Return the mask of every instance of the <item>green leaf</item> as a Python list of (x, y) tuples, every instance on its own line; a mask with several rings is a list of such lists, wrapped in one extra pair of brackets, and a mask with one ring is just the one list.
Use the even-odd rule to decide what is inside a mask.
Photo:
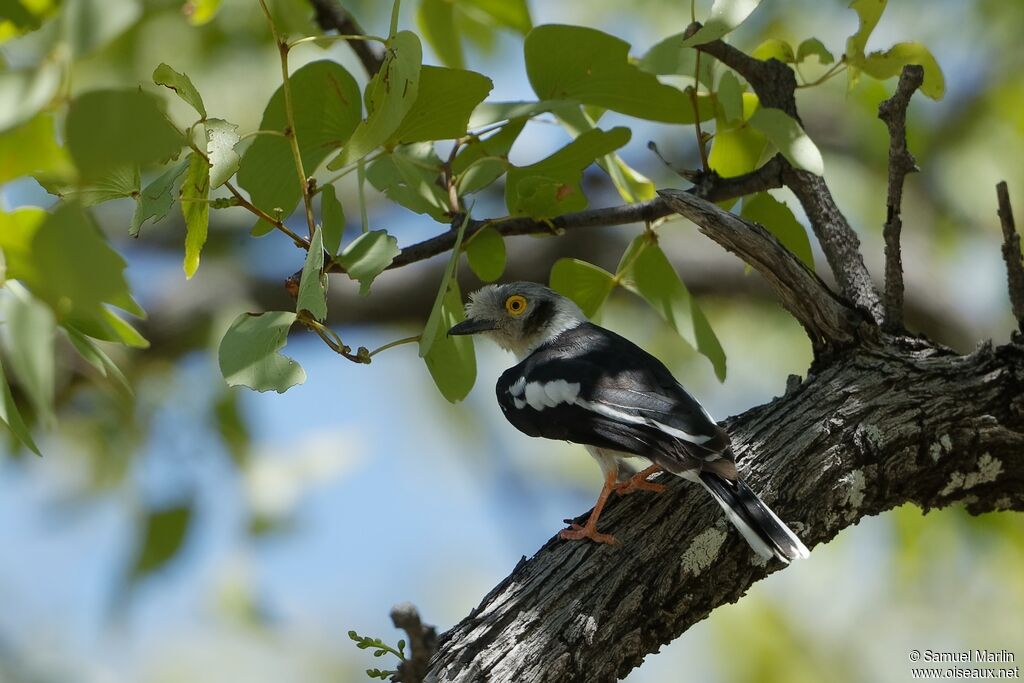
[[(289, 79), (294, 106), (296, 133), (305, 172), (311, 176), (331, 151), (345, 144), (361, 117), (361, 102), (359, 86), (350, 74), (335, 62), (323, 60), (310, 63), (293, 72)], [(242, 156), (238, 172), (238, 183), (249, 193), (250, 199), (255, 205), (273, 216), (277, 209), (286, 217), (291, 215), (301, 198), (302, 193), (289, 140), (277, 135), (258, 135)], [(288, 127), (282, 88), (278, 88), (268, 103), (259, 129), (283, 132)]]
[(36, 415), (44, 425), (52, 425), (54, 421), (55, 353), (56, 322), (53, 313), (47, 306), (33, 298), (25, 288), (18, 283), (10, 282), (6, 287), (10, 294), (4, 299), (3, 311), (5, 324), (3, 328), (8, 356), (13, 374), (27, 395)]
[(29, 121), (54, 99), (60, 86), (62, 75), (61, 69), (54, 61), (46, 60), (37, 69), (0, 71), (0, 131), (4, 131)]
[(240, 162), (240, 158), (233, 148), (239, 141), (238, 126), (221, 119), (206, 119), (204, 124), (207, 142), (207, 153), (210, 164), (210, 188), (214, 189), (222, 185), (231, 178), (238, 169)]
[(798, 257), (813, 271), (814, 267), (813, 255), (809, 239), (805, 229), (797, 220), (787, 204), (779, 201), (767, 192), (762, 192), (744, 199), (741, 215), (748, 220), (758, 223), (774, 235), (781, 243)]
[(318, 225), (313, 235), (301, 275), (297, 300), (297, 311), (307, 310), (319, 323), (325, 321), (327, 316), (327, 305), (326, 301), (327, 285), (327, 277), (323, 270), (324, 262), (324, 249), (321, 229)]
[(619, 266), (619, 276), (624, 287), (644, 298), (659, 315), (690, 345), (710, 360), (720, 381), (724, 381), (726, 373), (726, 362), (725, 353), (696, 302), (692, 297), (658, 244), (649, 234), (643, 233), (634, 240), (623, 256)]
[(182, 10), (191, 25), (196, 26), (200, 26), (209, 22), (216, 16), (221, 4), (221, 0), (187, 0)]
[(321, 205), (322, 225), (324, 248), (331, 257), (335, 256), (339, 250), (345, 226), (345, 218), (343, 208), (336, 196), (336, 191), (333, 185), (329, 184), (322, 187), (321, 192)]
[(110, 357), (97, 345), (95, 341), (73, 326), (65, 324), (64, 328), (70, 341), (81, 357), (92, 365), (103, 376), (115, 380), (129, 395), (132, 393), (130, 383)]
[(825, 65), (834, 63), (834, 56), (824, 45), (818, 38), (810, 38), (801, 42), (798, 48), (796, 58), (796, 63), (801, 63), (814, 54), (818, 57), (820, 64)]
[(53, 115), (46, 113), (37, 115), (25, 123), (11, 130), (0, 134), (0, 184), (29, 174), (42, 175), (68, 175), (72, 170), (69, 157), (64, 149), (57, 144)]
[[(626, 164), (617, 153), (612, 153), (599, 158), (597, 162), (601, 168), (608, 173), (621, 197), (629, 203), (636, 203), (653, 199), (655, 192), (654, 184), (647, 178)], [(562, 110), (557, 115), (564, 127), (577, 137), (595, 128), (594, 120), (579, 106)]]
[(523, 167), (512, 166), (508, 171), (505, 190), (507, 206), (511, 215), (528, 215), (535, 218), (550, 217), (586, 208), (587, 200), (582, 191), (581, 182), (584, 169), (597, 159), (625, 145), (630, 137), (630, 130), (621, 126), (608, 131), (595, 129), (581, 135), (557, 152), (534, 164)]
[(715, 0), (712, 6), (710, 18), (688, 39), (683, 42), (684, 46), (690, 47), (704, 44), (721, 38), (739, 26), (759, 5), (760, 0)]
[(846, 54), (849, 59), (857, 61), (859, 57), (863, 57), (865, 46), (887, 4), (887, 0), (853, 0), (849, 6), (858, 14), (859, 22), (858, 31), (847, 40)]
[(481, 281), (490, 282), (497, 280), (504, 272), (506, 260), (506, 252), (504, 240), (498, 231), (492, 227), (486, 226), (473, 235), (466, 245), (467, 260), (471, 268)]
[(129, 574), (129, 581), (134, 582), (164, 567), (178, 553), (184, 542), (191, 524), (192, 514), (191, 505), (181, 505), (165, 509), (147, 512), (139, 531), (139, 536)]
[(709, 157), (709, 166), (723, 177), (733, 177), (742, 175), (756, 169), (768, 143), (767, 137), (746, 122), (735, 128), (718, 131), (713, 140)]
[(751, 54), (755, 58), (766, 61), (770, 59), (775, 59), (784, 63), (794, 63), (797, 59), (791, 45), (786, 41), (775, 38), (769, 38), (756, 47)]
[(108, 44), (132, 26), (142, 15), (142, 7), (139, 0), (74, 0), (65, 3), (62, 15), (62, 27), (63, 36), (70, 46), (76, 60)]
[(15, 402), (2, 367), (2, 363), (0, 363), (0, 408), (0, 421), (14, 434), (16, 438), (37, 455), (41, 455), (19, 411)]
[[(437, 387), (447, 401), (454, 403), (465, 398), (475, 383), (476, 373), (475, 355), (472, 337), (467, 335), (447, 336), (447, 329), (464, 320), (465, 316), (460, 290), (456, 278), (449, 278), (443, 293), (436, 319), (437, 323), (432, 330), (433, 336), (427, 354), (422, 354), (426, 365)], [(424, 335), (428, 334), (425, 328)]]
[(447, 331), (452, 326), (442, 327), (444, 314), (443, 309), (445, 299), (449, 291), (449, 283), (452, 279), (459, 259), (465, 228), (469, 220), (468, 212), (459, 225), (452, 251), (441, 280), (440, 286), (419, 343), (419, 357), (426, 357), (439, 336), (443, 338), (448, 338)]
[(174, 189), (176, 182), (189, 166), (190, 160), (186, 158), (176, 163), (145, 187), (137, 197), (137, 205), (132, 218), (129, 235), (137, 238), (142, 225), (151, 218), (155, 218), (155, 222), (162, 220), (169, 212), (174, 200)]
[(422, 52), (418, 36), (408, 31), (401, 31), (389, 39), (384, 64), (366, 87), (367, 118), (360, 122), (339, 155), (327, 165), (332, 170), (359, 160), (391, 138), (414, 105), (419, 91)]
[(178, 154), (184, 141), (167, 120), (153, 97), (138, 90), (99, 90), (87, 92), (70, 103), (66, 124), (67, 147), (76, 165), (83, 175), (90, 178), (100, 177), (121, 166), (144, 165), (168, 159)]
[(549, 112), (558, 112), (565, 108), (573, 108), (578, 107), (578, 103), (571, 100), (545, 100), (539, 101), (484, 102), (475, 109), (469, 121), (469, 128), (478, 128), (502, 121), (510, 121), (520, 119), (528, 119)]
[(187, 74), (177, 72), (165, 63), (161, 63), (154, 71), (152, 76), (154, 83), (171, 89), (184, 101), (197, 111), (203, 120), (207, 118), (207, 112), (201, 96), (194, 86)]
[(458, 191), (461, 196), (482, 190), (506, 172), (509, 166), (508, 159), (509, 150), (525, 126), (526, 120), (522, 118), (512, 120), (488, 138), (474, 138), (462, 148), (452, 164), (452, 172), (455, 177)]
[(554, 290), (574, 301), (588, 317), (594, 318), (615, 286), (614, 276), (597, 266), (578, 259), (562, 258), (555, 263), (550, 272), (549, 285)]
[(448, 201), (447, 193), (436, 183), (441, 171), (442, 163), (435, 153), (431, 143), (419, 143), (397, 148), (390, 153), (375, 160), (367, 167), (366, 177), (374, 187), (383, 192), (391, 200), (415, 212), (428, 215), (440, 222), (447, 221)]
[(498, 25), (511, 29), (525, 35), (533, 28), (527, 0), (459, 0), (460, 5), (466, 6), (468, 12), (470, 7), (484, 13)]
[(185, 244), (184, 271), (188, 280), (194, 275), (199, 265), (201, 251), (206, 241), (209, 219), (209, 205), (208, 201), (210, 186), (209, 165), (203, 157), (193, 151), (189, 158), (189, 166), (181, 191), (181, 207), (187, 230)]
[(871, 53), (858, 65), (863, 72), (878, 80), (883, 80), (897, 76), (906, 64), (918, 64), (924, 68), (924, 79), (920, 91), (933, 100), (940, 100), (945, 94), (945, 82), (943, 72), (931, 52), (924, 45), (914, 42), (903, 42), (895, 45), (888, 50)]
[(455, 20), (455, 3), (451, 0), (421, 0), (417, 13), (417, 22), (423, 37), (433, 49), (442, 62), (447, 66), (459, 69), (464, 68), (464, 60), (462, 48)]
[(730, 71), (726, 71), (721, 77), (716, 95), (722, 107), (725, 121), (729, 123), (743, 118), (743, 89), (737, 77)]
[(420, 72), (418, 96), (398, 128), (390, 138), (389, 144), (462, 138), (466, 133), (470, 115), (490, 91), (493, 85), (490, 79), (478, 73), (471, 71), (430, 66), (423, 66)]
[(73, 199), (85, 207), (91, 206), (108, 201), (136, 196), (139, 194), (140, 176), (138, 167), (133, 165), (115, 168), (97, 180), (79, 190), (67, 190), (62, 193), (62, 197), (69, 200)]
[(768, 138), (794, 167), (806, 170), (822, 176), (824, 172), (823, 160), (820, 151), (803, 130), (798, 122), (779, 109), (773, 108), (759, 107), (749, 119), (750, 124), (765, 134)]
[(220, 343), (218, 355), (221, 372), (228, 385), (233, 386), (243, 385), (261, 392), (272, 390), (282, 393), (293, 386), (304, 383), (306, 377), (305, 372), (296, 361), (279, 353), (286, 343), (289, 329), (296, 319), (296, 313), (279, 311), (260, 314), (243, 313), (234, 320)]
[(130, 347), (144, 349), (150, 346), (149, 342), (129, 323), (108, 309), (104, 309), (101, 318), (106, 327), (97, 326), (95, 337), (107, 341), (118, 342)]
[[(643, 70), (656, 75), (675, 75), (687, 77), (693, 85), (696, 71), (697, 51), (694, 47), (685, 47), (683, 33), (677, 33), (664, 39), (649, 49), (639, 61), (637, 65)], [(702, 59), (700, 65), (699, 82), (709, 90), (713, 90), (714, 79), (713, 72), (713, 66), (714, 60)]]
[(346, 247), (336, 260), (342, 266), (349, 277), (360, 282), (360, 295), (369, 294), (370, 287), (375, 278), (386, 269), (401, 251), (397, 245), (397, 239), (383, 230), (374, 230), (360, 235)]
[[(524, 47), (528, 77), (534, 90), (542, 100), (573, 100), (580, 103), (594, 105), (643, 119), (674, 123), (691, 123), (695, 120), (692, 103), (688, 96), (676, 88), (660, 83), (653, 74), (643, 71), (628, 60), (629, 43), (595, 29), (574, 26), (546, 25), (535, 28), (527, 37)], [(701, 112), (709, 117), (714, 112)]]

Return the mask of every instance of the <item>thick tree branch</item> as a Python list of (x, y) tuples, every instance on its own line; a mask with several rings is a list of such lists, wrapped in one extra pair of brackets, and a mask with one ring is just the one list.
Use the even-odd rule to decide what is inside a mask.
[(902, 223), (900, 215), (905, 175), (919, 170), (914, 159), (907, 146), (906, 129), (907, 111), (911, 97), (923, 82), (924, 68), (918, 65), (906, 65), (903, 69), (894, 95), (879, 105), (878, 116), (887, 126), (890, 137), (887, 218), (883, 231), (885, 246), (884, 330), (897, 333), (904, 329), (903, 317), (904, 283), (900, 240)]
[[(823, 178), (808, 171), (796, 169), (783, 159), (784, 168), (783, 177), (785, 185), (792, 190), (800, 202), (810, 222), (843, 295), (866, 310), (877, 322), (882, 320), (882, 304), (859, 250), (860, 240), (836, 204)], [(748, 81), (763, 106), (781, 109), (800, 123), (795, 100), (796, 78), (792, 70), (777, 60), (759, 60), (720, 40), (699, 45), (698, 49), (711, 55), (734, 70)], [(692, 35), (701, 25), (697, 21), (688, 27), (683, 35)]]
[(783, 305), (801, 324), (807, 332), (816, 351), (852, 342), (858, 337), (857, 328), (863, 321), (858, 313), (843, 302), (799, 259), (764, 228), (723, 210), (714, 204), (681, 191), (663, 190), (658, 193), (673, 210), (695, 223), (703, 233), (748, 263), (762, 275), (773, 289)]
[[(365, 35), (365, 32), (352, 15), (335, 0), (309, 0), (315, 11), (315, 20), (324, 32), (334, 30), (343, 35)], [(383, 57), (369, 41), (350, 39), (346, 41), (357, 56), (370, 77), (374, 76), (381, 67), (383, 62)]]
[[(851, 349), (782, 397), (726, 422), (748, 481), (812, 548), (862, 519), (910, 501), (926, 510), (958, 504), (973, 512), (1024, 508), (1024, 347), (1014, 344), (994, 349), (987, 345), (964, 357), (924, 342), (901, 338), (876, 349)], [(602, 518), (605, 530), (615, 533), (622, 545), (614, 547), (551, 539), (531, 560), (524, 560), (461, 622), (442, 635), (427, 680), (471, 682), (614, 681), (721, 605), (738, 600), (752, 584), (782, 566), (762, 564), (725, 520), (715, 503), (682, 479), (661, 475), (668, 492), (615, 499)]]
[(402, 603), (393, 608), (390, 616), (395, 627), (405, 631), (409, 640), (410, 656), (398, 665), (398, 674), (392, 679), (402, 683), (421, 683), (425, 678), (431, 658), (437, 649), (437, 633), (433, 626), (424, 625), (416, 608), (411, 603)]
[(1013, 313), (1018, 323), (1018, 329), (1024, 334), (1024, 263), (1022, 257), (1020, 237), (1016, 229), (1006, 181), (1002, 181), (997, 185), (998, 209), (1004, 239), (1002, 250), (1003, 257), (1006, 263), (1008, 274), (1008, 288)]

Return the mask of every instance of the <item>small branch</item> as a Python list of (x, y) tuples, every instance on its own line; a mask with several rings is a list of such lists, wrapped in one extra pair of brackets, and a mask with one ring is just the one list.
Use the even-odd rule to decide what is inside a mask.
[(703, 233), (748, 263), (762, 275), (773, 289), (783, 305), (804, 327), (817, 351), (853, 341), (857, 336), (858, 314), (844, 303), (801, 261), (764, 228), (725, 211), (714, 204), (682, 191), (663, 190), (658, 193), (673, 210), (697, 224)]
[(906, 117), (910, 99), (923, 82), (924, 70), (920, 65), (906, 65), (903, 69), (894, 95), (879, 105), (878, 116), (887, 126), (890, 135), (887, 217), (883, 230), (885, 249), (884, 329), (891, 332), (903, 331), (903, 306), (904, 294), (903, 271), (900, 240), (902, 225), (900, 213), (905, 175), (919, 170), (914, 158), (907, 148), (906, 129)]
[[(308, 0), (315, 11), (315, 20), (324, 32), (334, 30), (343, 35), (365, 35), (365, 32), (355, 19), (335, 0)], [(383, 63), (383, 56), (369, 43), (364, 40), (346, 39), (350, 47), (359, 59), (370, 78), (379, 71)]]
[(392, 608), (390, 615), (394, 626), (405, 631), (408, 637), (410, 650), (409, 657), (398, 665), (398, 673), (392, 680), (404, 683), (421, 683), (424, 679), (427, 672), (430, 660), (437, 649), (438, 641), (436, 630), (433, 626), (424, 625), (416, 608), (411, 603), (402, 603)]
[(1008, 288), (1013, 313), (1018, 323), (1018, 330), (1024, 333), (1024, 262), (1022, 258), (1020, 237), (1017, 232), (1013, 216), (1007, 185), (1005, 181), (1001, 181), (996, 187), (998, 199), (998, 210), (1004, 238), (1002, 253), (1008, 270)]
[(226, 182), (225, 186), (235, 198), (239, 206), (246, 209), (261, 219), (272, 225), (278, 230), (282, 232), (292, 239), (298, 247), (308, 250), (309, 246), (309, 242), (291, 230), (281, 221), (271, 216), (261, 209), (257, 207), (247, 200), (230, 182)]

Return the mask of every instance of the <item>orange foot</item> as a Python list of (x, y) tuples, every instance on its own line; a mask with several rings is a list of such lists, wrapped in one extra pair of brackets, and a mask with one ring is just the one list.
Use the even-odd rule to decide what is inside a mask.
[(653, 465), (636, 474), (627, 481), (613, 486), (614, 490), (621, 496), (627, 495), (640, 490), (644, 490), (661, 493), (667, 488), (663, 485), (648, 481), (646, 477), (663, 469), (656, 465)]
[(597, 543), (602, 543), (612, 545), (616, 545), (619, 543), (613, 535), (601, 533), (596, 530), (596, 524), (587, 524), (582, 526), (577, 523), (573, 522), (569, 529), (565, 529), (559, 532), (559, 537), (565, 540), (576, 540), (589, 539)]

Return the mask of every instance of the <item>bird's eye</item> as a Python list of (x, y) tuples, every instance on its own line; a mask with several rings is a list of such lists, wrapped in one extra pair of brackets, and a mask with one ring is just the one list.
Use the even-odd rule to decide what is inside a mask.
[(527, 307), (527, 301), (522, 295), (514, 295), (507, 298), (505, 303), (505, 307), (508, 313), (513, 316), (518, 316), (523, 314)]

